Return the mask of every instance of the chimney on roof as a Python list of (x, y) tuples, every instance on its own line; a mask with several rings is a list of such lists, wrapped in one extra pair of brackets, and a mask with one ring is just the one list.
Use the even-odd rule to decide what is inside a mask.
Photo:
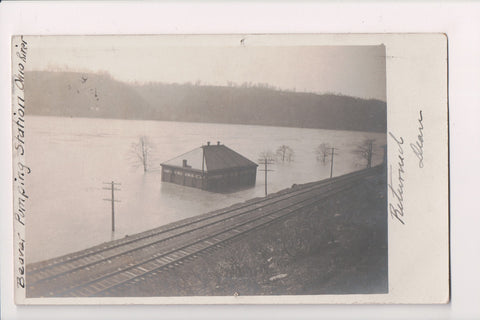
[(210, 141), (207, 141), (207, 146), (211, 145), (210, 144)]
[(183, 167), (187, 167), (187, 160), (185, 159), (183, 159)]
[(217, 141), (217, 145), (220, 145), (220, 141)]

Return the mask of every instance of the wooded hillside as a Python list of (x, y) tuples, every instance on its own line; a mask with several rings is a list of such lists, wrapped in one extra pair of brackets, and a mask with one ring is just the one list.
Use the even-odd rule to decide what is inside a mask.
[(152, 83), (144, 85), (136, 85), (115, 80), (107, 74), (88, 74), (72, 72), (43, 72), (35, 71), (26, 73), (25, 82), (25, 93), (28, 113), (40, 115), (79, 117), (91, 117), (152, 120), (244, 124), (365, 131), (386, 132), (386, 103), (378, 100), (368, 100), (346, 96), (282, 91), (264, 85), (236, 86), (208, 86), (204, 85)]

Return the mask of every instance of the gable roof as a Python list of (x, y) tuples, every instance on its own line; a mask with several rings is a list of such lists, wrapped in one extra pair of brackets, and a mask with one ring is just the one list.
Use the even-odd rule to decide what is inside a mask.
[(188, 152), (161, 164), (178, 167), (183, 167), (183, 160), (187, 160), (187, 166), (196, 170), (202, 170), (202, 162), (203, 156), (205, 156), (204, 171), (211, 171), (235, 168), (250, 167), (257, 167), (258, 165), (245, 157), (224, 145), (206, 145)]

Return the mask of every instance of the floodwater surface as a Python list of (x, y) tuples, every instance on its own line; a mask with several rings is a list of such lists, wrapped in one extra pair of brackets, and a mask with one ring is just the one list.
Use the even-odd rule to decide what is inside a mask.
[[(178, 220), (207, 212), (249, 199), (264, 196), (265, 188), (264, 171), (258, 171), (256, 184), (254, 188), (226, 194), (218, 194), (187, 187), (161, 182), (160, 164), (209, 142), (214, 143), (218, 141), (253, 161), (258, 162), (260, 153), (268, 151), (275, 152), (280, 145), (288, 145), (294, 152), (293, 162), (278, 161), (269, 167), (267, 188), (269, 193), (278, 191), (292, 185), (325, 179), (330, 176), (330, 162), (324, 163), (317, 160), (316, 147), (325, 142), (338, 148), (334, 156), (333, 175), (335, 176), (365, 168), (367, 161), (354, 152), (365, 139), (375, 139), (374, 146), (373, 164), (381, 164), (383, 157), (382, 146), (386, 144), (386, 134), (379, 133), (242, 125), (100, 119), (27, 116), (26, 121), (26, 162), (32, 170), (26, 181), (29, 195), (26, 236), (28, 263), (51, 258), (166, 224)], [(133, 150), (141, 136), (145, 136), (151, 150), (148, 156), (149, 170), (145, 173)], [(111, 192), (107, 183), (112, 181), (120, 183), (114, 197), (121, 202), (115, 203), (115, 234), (111, 233), (111, 201)]]

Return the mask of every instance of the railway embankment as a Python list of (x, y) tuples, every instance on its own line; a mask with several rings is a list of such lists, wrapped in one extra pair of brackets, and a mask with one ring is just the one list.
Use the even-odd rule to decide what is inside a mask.
[(82, 296), (169, 296), (232, 295), (322, 294), (387, 293), (388, 267), (386, 177), (376, 168), (328, 180), (296, 186), (262, 198), (255, 199), (203, 215), (187, 219), (68, 255), (27, 266), (27, 297)]
[(241, 295), (332, 294), (382, 293), (388, 292), (387, 193), (384, 177), (377, 175), (368, 179), (363, 180), (352, 188), (338, 193), (315, 206), (306, 208), (296, 214), (238, 238), (227, 245), (214, 251), (198, 256), (194, 261), (166, 271), (128, 288), (122, 294), (130, 296), (180, 296), (217, 295), (222, 296)]

